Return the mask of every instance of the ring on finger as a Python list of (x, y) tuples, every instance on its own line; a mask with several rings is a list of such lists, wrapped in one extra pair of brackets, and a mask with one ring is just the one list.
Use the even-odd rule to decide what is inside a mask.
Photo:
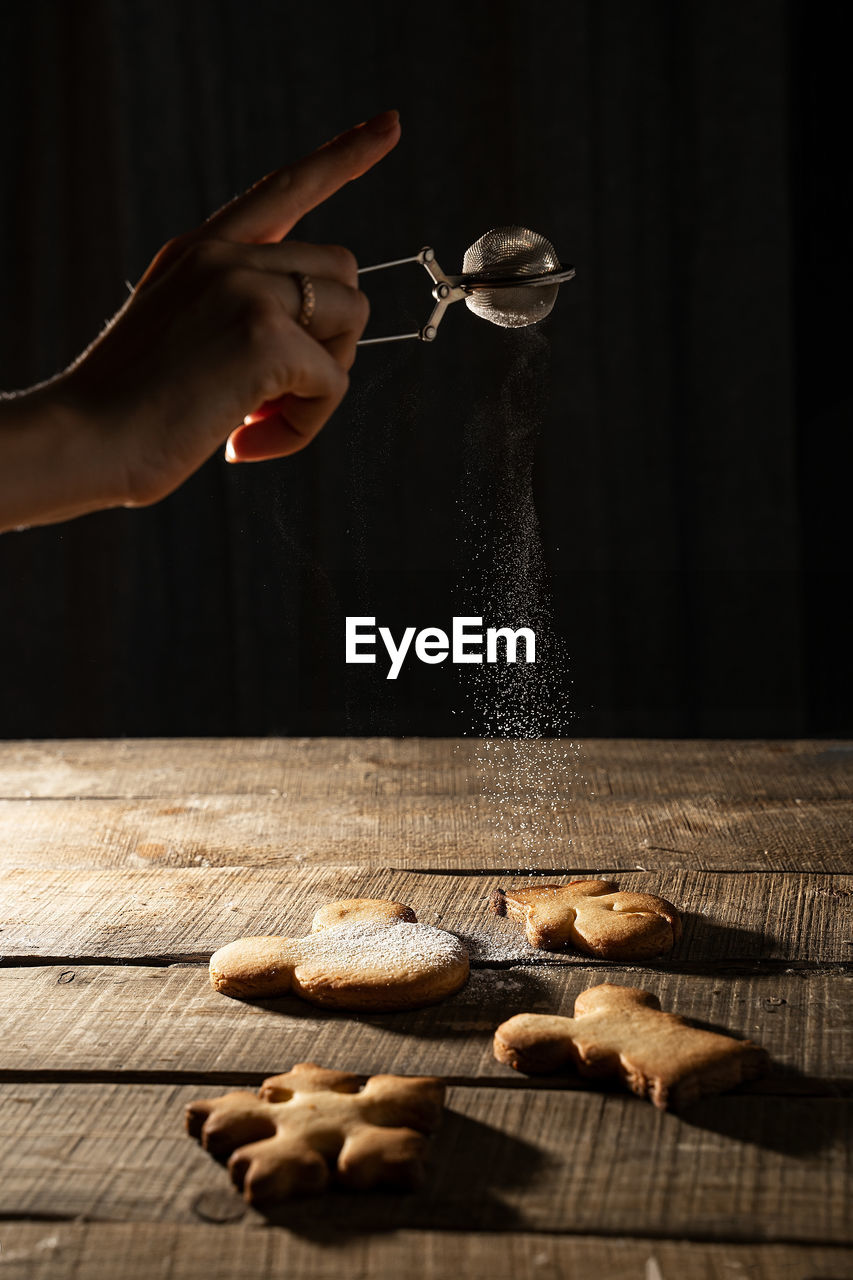
[(310, 277), (304, 273), (295, 273), (295, 278), (299, 286), (301, 297), (301, 305), (297, 323), (307, 329), (310, 325), (315, 310), (316, 300), (314, 285)]

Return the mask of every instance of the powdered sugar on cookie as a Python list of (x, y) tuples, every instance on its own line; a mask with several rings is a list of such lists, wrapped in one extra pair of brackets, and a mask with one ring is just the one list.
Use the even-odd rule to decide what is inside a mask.
[(292, 992), (316, 1004), (349, 1009), (395, 1010), (415, 1007), (445, 998), (463, 986), (469, 974), (468, 952), (462, 942), (447, 931), (417, 922), (410, 908), (382, 900), (352, 899), (322, 907), (313, 920), (313, 932), (302, 938), (261, 937), (240, 939), (219, 949), (210, 960), (211, 983), (221, 993), (241, 997), (268, 997)]

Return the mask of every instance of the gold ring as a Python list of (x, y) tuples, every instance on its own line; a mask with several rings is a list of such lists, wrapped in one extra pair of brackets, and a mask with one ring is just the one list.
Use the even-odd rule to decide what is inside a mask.
[(296, 273), (295, 277), (299, 286), (301, 294), (301, 307), (298, 318), (299, 324), (307, 329), (310, 325), (314, 313), (316, 300), (314, 286), (309, 276), (303, 273)]

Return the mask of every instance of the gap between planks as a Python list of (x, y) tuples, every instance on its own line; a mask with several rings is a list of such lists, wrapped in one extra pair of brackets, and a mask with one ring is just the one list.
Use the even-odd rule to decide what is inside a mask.
[[(838, 1280), (853, 1279), (853, 1252), (843, 1246), (802, 1247), (768, 1244), (694, 1243), (663, 1238), (647, 1239), (538, 1232), (412, 1231), (339, 1235), (331, 1221), (324, 1241), (313, 1241), (292, 1232), (255, 1230), (249, 1222), (217, 1221), (214, 1231), (205, 1221), (179, 1226), (157, 1222), (119, 1223), (83, 1223), (49, 1216), (28, 1220), (6, 1218), (4, 1272), (12, 1280), (29, 1280), (32, 1265), (49, 1267), (51, 1280), (122, 1276), (124, 1280), (150, 1280), (153, 1274), (188, 1280), (233, 1280), (234, 1276), (310, 1276), (314, 1280), (337, 1280), (349, 1276), (396, 1279), (414, 1269), (422, 1280), (446, 1280), (450, 1276), (485, 1276), (492, 1280), (553, 1280), (557, 1277), (594, 1277), (598, 1280), (684, 1280), (732, 1280), (733, 1276), (749, 1276), (751, 1280), (802, 1280), (807, 1276), (823, 1276)], [(55, 1223), (57, 1228), (47, 1234), (39, 1223)]]
[[(486, 1227), (445, 1224), (435, 1230), (427, 1226), (404, 1228), (387, 1226), (375, 1218), (359, 1225), (350, 1215), (344, 1228), (324, 1217), (322, 1225), (324, 1250), (335, 1241), (329, 1238), (340, 1232), (341, 1241), (361, 1233), (373, 1239), (384, 1230), (398, 1235), (417, 1234), (430, 1239), (446, 1236), (455, 1239), (464, 1234), (472, 1238), (496, 1236), (504, 1240), (524, 1238), (537, 1241), (543, 1238), (623, 1243), (627, 1233), (617, 1229), (610, 1231), (601, 1226), (594, 1232), (553, 1226), (537, 1228), (535, 1224), (525, 1224), (523, 1232), (510, 1225), (502, 1232), (497, 1223)], [(731, 1246), (747, 1251), (750, 1247), (794, 1251), (811, 1259), (818, 1248), (826, 1258), (850, 1258), (853, 1267), (853, 1248), (844, 1241), (836, 1243), (806, 1236), (777, 1234), (770, 1237), (724, 1236), (714, 1233), (682, 1231), (676, 1239), (670, 1231), (655, 1231), (653, 1226), (647, 1224), (632, 1231), (632, 1244), (645, 1246), (669, 1243), (681, 1246)], [(160, 1231), (175, 1224), (157, 1220), (135, 1219), (127, 1222), (97, 1215), (45, 1211), (29, 1213), (6, 1212), (0, 1209), (0, 1222), (16, 1225), (36, 1224), (85, 1225), (95, 1230), (111, 1228), (152, 1227)], [(226, 1223), (239, 1223), (245, 1214), (235, 1192), (227, 1190), (221, 1194), (210, 1192), (210, 1204), (220, 1206), (221, 1218), (199, 1211), (196, 1216), (206, 1224), (215, 1225), (217, 1239)], [(288, 1210), (296, 1204), (309, 1207), (315, 1213), (324, 1198), (347, 1194), (360, 1203), (374, 1192), (341, 1193), (334, 1190), (307, 1199), (299, 1198), (287, 1203)], [(253, 1223), (249, 1230), (269, 1231), (284, 1228), (295, 1235), (297, 1222), (274, 1217), (267, 1221)], [(799, 1270), (794, 1280), (843, 1280), (839, 1275), (804, 1275)], [(625, 1280), (640, 1280), (638, 1273), (633, 1269)], [(234, 1202), (230, 1217), (224, 1203), (226, 1199)], [(769, 1273), (769, 1280), (780, 1280), (780, 1272)], [(318, 1220), (314, 1217), (316, 1235), (319, 1242)], [(81, 1280), (82, 1273), (74, 1271), (74, 1280)], [(441, 1272), (438, 1280), (447, 1280), (447, 1273)], [(519, 1272), (514, 1270), (511, 1280), (518, 1280)], [(346, 1280), (338, 1273), (333, 1273), (335, 1280)], [(151, 1273), (146, 1269), (145, 1280), (150, 1280)], [(50, 1277), (54, 1280), (55, 1272), (51, 1268)], [(209, 1272), (205, 1270), (205, 1280), (209, 1280)], [(7, 1260), (0, 1255), (0, 1265)], [(227, 1280), (234, 1280), (230, 1271)]]
[[(527, 868), (486, 866), (482, 867), (418, 866), (389, 866), (387, 870), (402, 874), (437, 876), (468, 876), (475, 878), (499, 875), (508, 878), (519, 877), (526, 878), (575, 876), (585, 878), (618, 878), (633, 870), (647, 871), (651, 874), (664, 874), (674, 868), (610, 867), (600, 866), (593, 870), (589, 867), (575, 867)], [(742, 866), (716, 866), (712, 868), (695, 868), (716, 875), (733, 875), (756, 876), (768, 875), (796, 877), (806, 875), (825, 875), (834, 879), (853, 878), (853, 871), (813, 872), (795, 868), (746, 868)], [(649, 846), (649, 851), (677, 853), (686, 858), (691, 857), (688, 851)], [(271, 861), (267, 863), (253, 863), (253, 869), (281, 867), (281, 863)]]
[[(824, 960), (818, 961), (756, 958), (739, 962), (673, 962), (667, 959), (645, 961), (641, 964), (621, 964), (624, 971), (637, 977), (650, 973), (679, 974), (713, 977), (774, 975), (783, 976), (830, 976), (844, 978), (853, 976), (853, 962)], [(126, 966), (165, 969), (176, 967), (193, 968), (206, 968), (212, 952), (189, 952), (170, 955), (109, 956), (101, 955), (23, 955), (3, 954), (0, 958), (0, 969), (38, 969), (65, 966), (72, 967)], [(615, 962), (578, 954), (572, 955), (524, 959), (516, 957), (504, 960), (470, 960), (471, 971), (504, 971), (522, 969), (543, 971), (579, 967), (608, 972)]]
[[(45, 1085), (126, 1085), (179, 1086), (258, 1089), (270, 1072), (150, 1070), (9, 1070), (0, 1068), (0, 1084)], [(564, 1093), (625, 1097), (625, 1090), (605, 1082), (590, 1082), (569, 1077), (519, 1077), (512, 1079), (490, 1079), (479, 1076), (438, 1075), (446, 1088)], [(766, 1081), (757, 1080), (740, 1086), (724, 1095), (728, 1097), (758, 1096), (765, 1098), (840, 1101), (853, 1098), (853, 1079), (803, 1081), (781, 1077)]]

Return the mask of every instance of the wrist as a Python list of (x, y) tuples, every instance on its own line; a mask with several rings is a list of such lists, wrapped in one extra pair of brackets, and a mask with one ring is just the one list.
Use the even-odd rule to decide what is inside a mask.
[(53, 523), (119, 504), (123, 498), (110, 475), (106, 450), (95, 422), (76, 402), (62, 375), (34, 388), (0, 398), (0, 530)]

